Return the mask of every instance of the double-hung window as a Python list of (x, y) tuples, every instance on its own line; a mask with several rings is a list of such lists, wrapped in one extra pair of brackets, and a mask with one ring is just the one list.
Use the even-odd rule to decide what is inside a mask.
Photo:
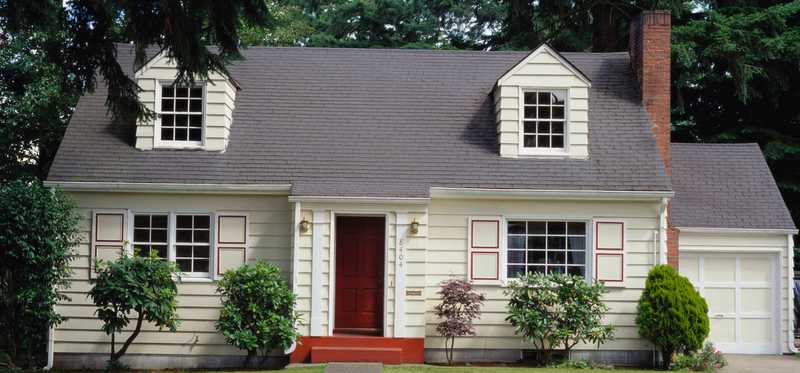
[(587, 252), (587, 223), (583, 221), (527, 220), (510, 220), (507, 224), (507, 278), (515, 278), (529, 272), (552, 273), (564, 273), (572, 275), (586, 276), (588, 259)]
[(191, 277), (208, 277), (211, 273), (212, 244), (211, 235), (211, 214), (171, 213), (135, 213), (133, 217), (133, 250), (138, 255), (150, 255), (154, 252), (157, 257), (175, 262), (179, 270), (185, 275)]
[(567, 90), (523, 90), (523, 103), (521, 125), (522, 150), (532, 150), (561, 151), (565, 150), (566, 108), (566, 102)]
[(202, 86), (162, 85), (158, 113), (159, 126), (158, 135), (161, 143), (170, 146), (198, 146), (203, 144), (203, 122), (204, 90)]

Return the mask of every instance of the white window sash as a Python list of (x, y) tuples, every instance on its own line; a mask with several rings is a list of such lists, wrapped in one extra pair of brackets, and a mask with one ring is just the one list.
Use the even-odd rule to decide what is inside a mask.
[(173, 149), (177, 148), (194, 149), (204, 148), (207, 131), (206, 121), (207, 101), (207, 85), (205, 80), (196, 80), (195, 84), (201, 87), (203, 91), (202, 96), (202, 110), (201, 141), (173, 141), (161, 139), (161, 114), (192, 114), (188, 112), (162, 111), (161, 107), (162, 95), (162, 87), (173, 85), (176, 82), (155, 79), (155, 102), (154, 107), (157, 115), (154, 121), (154, 134), (153, 132), (154, 146), (157, 148), (168, 148)]
[[(564, 156), (569, 153), (570, 143), (569, 129), (570, 127), (570, 117), (569, 112), (570, 104), (571, 88), (567, 87), (546, 87), (533, 86), (529, 87), (519, 87), (518, 92), (518, 117), (517, 121), (518, 127), (518, 155), (527, 155), (549, 157), (547, 156), (558, 157)], [(524, 147), (524, 111), (525, 107), (524, 96), (526, 92), (535, 92), (549, 92), (560, 91), (565, 93), (564, 106), (564, 129), (563, 140), (564, 146), (561, 148), (550, 148), (528, 147)]]

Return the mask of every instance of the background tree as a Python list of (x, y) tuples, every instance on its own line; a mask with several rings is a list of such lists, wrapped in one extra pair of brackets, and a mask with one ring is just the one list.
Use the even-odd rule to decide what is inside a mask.
[(455, 338), (475, 334), (473, 320), (480, 317), (480, 309), (486, 297), (476, 291), (470, 282), (460, 279), (452, 279), (441, 282), (439, 292), (441, 303), (434, 307), (435, 315), (441, 320), (436, 327), (437, 332), (445, 339), (445, 351), (448, 365), (452, 365)]
[[(174, 333), (177, 329), (179, 322), (177, 314), (177, 286), (171, 275), (178, 270), (175, 264), (158, 258), (153, 251), (150, 257), (124, 255), (116, 261), (97, 261), (98, 273), (89, 295), (97, 307), (96, 314), (103, 323), (103, 331), (111, 336), (110, 357), (109, 366), (115, 366), (139, 334), (145, 320), (160, 328), (166, 328)], [(130, 323), (130, 315), (136, 312), (136, 325), (118, 351), (116, 347), (116, 334), (122, 332)]]
[(19, 180), (0, 185), (0, 232), (0, 327), (1, 345), (7, 351), (12, 367), (34, 368), (38, 366), (39, 348), (45, 341), (48, 329), (65, 319), (54, 310), (56, 302), (68, 299), (62, 293), (63, 289), (69, 286), (70, 271), (68, 265), (74, 255), (73, 248), (78, 241), (78, 216), (75, 212), (73, 202), (63, 193), (50, 191), (38, 181), (28, 182)]

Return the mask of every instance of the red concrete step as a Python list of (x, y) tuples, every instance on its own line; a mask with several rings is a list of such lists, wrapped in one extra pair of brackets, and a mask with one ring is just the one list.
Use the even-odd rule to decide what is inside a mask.
[(334, 346), (311, 346), (311, 363), (346, 362), (379, 362), (387, 364), (399, 364), (403, 363), (403, 353), (402, 348), (396, 347), (356, 347)]

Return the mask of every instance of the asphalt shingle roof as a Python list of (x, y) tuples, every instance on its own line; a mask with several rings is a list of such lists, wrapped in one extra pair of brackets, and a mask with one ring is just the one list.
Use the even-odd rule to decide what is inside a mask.
[(795, 229), (795, 225), (765, 160), (757, 144), (691, 144), (673, 143), (672, 148), (672, 184), (675, 194), (672, 204), (671, 217), (673, 225), (680, 227), (770, 229)]
[[(236, 102), (229, 146), (225, 153), (167, 150), (141, 151), (134, 148), (134, 123), (112, 123), (105, 107), (106, 88), (100, 85), (94, 93), (81, 98), (48, 177), (52, 181), (162, 183), (292, 184), (292, 194), (310, 196), (428, 197), (430, 186), (453, 187), (637, 191), (658, 191), (671, 190), (650, 130), (650, 119), (637, 96), (627, 53), (566, 53), (562, 54), (592, 80), (589, 104), (589, 160), (500, 158), (491, 93), (497, 78), (528, 54), (524, 52), (483, 52), (374, 49), (279, 48), (247, 48), (246, 59), (230, 66), (231, 75), (241, 86)], [(118, 59), (132, 74), (133, 49), (121, 46)]]

